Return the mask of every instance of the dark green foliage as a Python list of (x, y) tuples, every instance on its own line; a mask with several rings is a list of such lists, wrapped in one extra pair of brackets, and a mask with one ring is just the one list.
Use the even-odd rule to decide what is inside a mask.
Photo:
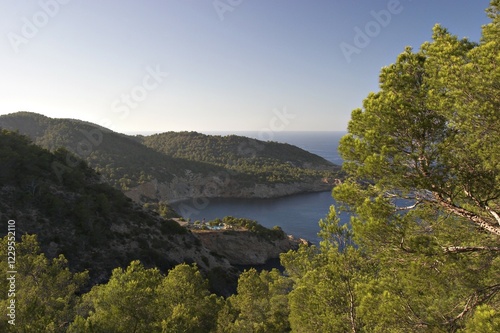
[[(50, 249), (50, 256), (54, 257), (62, 253), (68, 258), (71, 268), (79, 270), (89, 269), (92, 280), (101, 279), (110, 273), (111, 269), (117, 266), (125, 266), (133, 259), (141, 259), (146, 263), (166, 270), (177, 262), (170, 261), (165, 255), (165, 249), (176, 246), (169, 240), (163, 241), (170, 236), (187, 234), (187, 230), (174, 221), (161, 218), (144, 211), (118, 190), (102, 182), (99, 176), (83, 161), (79, 161), (71, 154), (73, 160), (78, 161), (72, 168), (64, 165), (68, 152), (60, 149), (53, 154), (33, 144), (26, 137), (4, 130), (0, 134), (0, 216), (2, 220), (13, 219), (17, 221), (17, 232), (21, 235), (27, 233), (34, 233), (38, 235), (43, 251)], [(52, 167), (56, 164), (62, 165), (65, 172), (59, 173)], [(197, 248), (194, 236), (184, 241)], [(2, 228), (0, 235), (5, 235), (8, 229)], [(125, 249), (117, 253), (111, 249)], [(157, 247), (152, 248), (153, 240)]]
[(142, 142), (147, 146), (155, 150), (174, 157), (197, 161), (224, 168), (231, 175), (237, 175), (243, 181), (248, 181), (268, 183), (288, 183), (321, 177), (332, 176), (337, 169), (330, 163), (318, 156), (291, 145), (274, 142), (266, 142), (234, 135), (225, 136), (209, 135), (193, 132), (168, 132), (141, 138)]
[[(5, 311), (0, 322), (0, 331), (5, 332), (65, 332), (69, 325), (74, 319), (76, 315), (76, 309), (80, 301), (77, 293), (82, 293), (82, 288), (88, 278), (87, 272), (72, 274), (68, 268), (68, 262), (62, 255), (51, 260), (47, 259), (45, 255), (41, 253), (36, 237), (32, 235), (25, 235), (15, 243), (16, 258), (14, 287), (11, 289), (9, 280), (4, 279), (0, 285), (0, 306), (4, 312), (14, 299), (15, 311), (15, 318), (6, 316)], [(0, 242), (0, 254), (2, 258), (7, 258), (7, 245), (13, 241), (5, 236)], [(8, 267), (6, 259), (0, 262), (0, 268), (2, 272), (13, 271)], [(6, 320), (12, 320), (15, 325), (9, 324)]]
[(237, 294), (228, 298), (219, 315), (217, 332), (232, 332), (237, 333), (242, 332), (281, 333), (290, 331), (290, 326), (288, 318), (289, 314), (289, 309), (287, 295), (291, 289), (292, 285), (292, 280), (282, 276), (277, 270), (257, 272), (255, 269), (243, 272), (238, 281), (238, 287)]
[[(0, 126), (7, 129), (16, 130), (32, 139), (34, 143), (52, 151), (58, 150), (61, 158), (57, 167), (63, 177), (69, 166), (73, 166), (74, 156), (86, 161), (90, 167), (94, 168), (97, 172), (106, 177), (106, 181), (118, 189), (126, 190), (139, 184), (154, 179), (163, 182), (171, 180), (174, 174), (183, 174), (187, 168), (198, 172), (197, 163), (188, 163), (187, 161), (170, 157), (147, 148), (135, 139), (96, 125), (78, 120), (66, 119), (53, 119), (38, 114), (26, 112), (20, 112), (0, 117)], [(72, 154), (69, 158), (68, 151)]]
[(181, 218), (181, 217), (171, 206), (164, 202), (160, 202), (158, 203), (152, 202), (154, 203), (146, 203), (142, 206), (146, 209), (151, 210), (156, 212), (161, 216), (167, 219), (172, 218)]
[[(353, 278), (351, 318), (355, 318), (349, 328), (371, 332), (421, 332), (498, 331), (500, 258), (499, 238), (500, 234), (500, 156), (498, 147), (500, 129), (499, 106), (500, 44), (499, 26), (500, 1), (491, 1), (492, 23), (483, 27), (483, 40), (478, 44), (459, 39), (438, 25), (434, 28), (433, 41), (424, 44), (418, 53), (408, 48), (398, 57), (395, 63), (382, 69), (380, 77), (380, 91), (369, 95), (364, 101), (363, 108), (353, 111), (347, 134), (341, 141), (339, 149), (345, 162), (348, 180), (334, 189), (334, 196), (351, 214), (352, 233), (343, 235), (356, 243), (350, 248), (360, 253), (364, 259), (347, 271)], [(362, 269), (366, 264), (369, 269), (367, 276)], [(336, 234), (343, 233), (337, 227)], [(305, 318), (298, 323), (307, 323)]]
[(208, 285), (196, 267), (190, 266), (185, 264), (179, 265), (170, 271), (167, 276), (163, 276), (157, 269), (145, 269), (139, 262), (135, 261), (130, 264), (126, 270), (115, 269), (109, 282), (104, 285), (96, 286), (83, 297), (83, 303), (80, 307), (80, 314), (69, 328), (69, 332), (201, 332), (209, 332), (216, 326), (216, 314), (220, 306), (220, 300), (208, 291)]
[(269, 229), (261, 225), (256, 221), (244, 218), (238, 218), (230, 216), (227, 216), (222, 219), (217, 219), (209, 222), (209, 224), (216, 225), (220, 225), (224, 224), (233, 228), (241, 228), (249, 231), (255, 234), (268, 240), (276, 240), (285, 239), (286, 235), (284, 231), (278, 226), (276, 226), (271, 229)]
[[(12, 130), (17, 130), (22, 134), (29, 136), (35, 143), (51, 151), (58, 151), (61, 161), (52, 167), (57, 170), (58, 177), (73, 178), (64, 174), (75, 162), (74, 156), (86, 161), (88, 165), (104, 177), (107, 182), (116, 188), (125, 191), (147, 182), (154, 181), (161, 183), (168, 183), (175, 177), (184, 177), (186, 183), (191, 178), (204, 180), (199, 191), (208, 195), (216, 188), (227, 187), (235, 191), (241, 186), (252, 186), (256, 183), (320, 182), (323, 177), (334, 177), (339, 168), (320, 157), (293, 146), (274, 142), (264, 142), (237, 136), (222, 137), (218, 136), (208, 136), (193, 132), (167, 133), (145, 137), (141, 136), (133, 137), (117, 133), (94, 124), (70, 119), (53, 119), (38, 114), (26, 112), (18, 112), (0, 117), (0, 127)], [(163, 214), (172, 214), (166, 210)]]

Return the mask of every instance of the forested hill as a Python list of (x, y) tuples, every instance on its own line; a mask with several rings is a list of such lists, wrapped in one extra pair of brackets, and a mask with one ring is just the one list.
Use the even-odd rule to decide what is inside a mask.
[[(74, 155), (84, 160), (99, 173), (105, 176), (107, 181), (115, 187), (124, 190), (146, 181), (154, 178), (160, 181), (170, 181), (177, 174), (182, 174), (188, 168), (196, 172), (201, 172), (202, 168), (198, 164), (184, 160), (176, 159), (149, 149), (131, 137), (117, 133), (94, 124), (72, 119), (55, 119), (31, 112), (19, 112), (11, 114), (0, 116), (0, 128), (16, 131), (31, 138), (35, 144), (52, 151), (62, 147), (66, 149)], [(72, 157), (67, 157), (62, 164), (71, 165)]]
[(273, 142), (267, 142), (236, 135), (223, 136), (215, 135), (207, 135), (195, 132), (167, 132), (140, 138), (143, 143), (154, 150), (174, 157), (207, 163), (245, 174), (257, 176), (260, 181), (269, 182), (284, 182), (296, 180), (307, 175), (314, 176), (318, 170), (334, 170), (335, 166), (321, 157), (289, 144)]
[[(29, 137), (38, 145), (52, 151), (63, 147), (73, 154), (68, 154), (62, 164), (71, 166), (74, 155), (84, 160), (114, 187), (129, 193), (135, 199), (146, 198), (155, 201), (159, 200), (166, 201), (195, 196), (276, 196), (306, 191), (329, 189), (323, 180), (337, 177), (339, 167), (318, 156), (291, 145), (272, 142), (265, 142), (237, 136), (209, 136), (193, 132), (167, 133), (145, 137), (120, 134), (94, 124), (72, 119), (55, 119), (31, 112), (17, 112), (0, 117), (0, 128), (16, 131)], [(206, 184), (211, 182), (213, 177), (217, 177), (219, 185), (216, 192), (205, 193)], [(146, 196), (140, 184), (152, 185), (154, 189)], [(179, 193), (179, 187), (190, 190)], [(268, 191), (266, 186), (273, 189), (278, 186), (278, 190)]]
[[(166, 270), (181, 262), (196, 262), (208, 272), (209, 268), (222, 267), (227, 269), (230, 265), (225, 261), (210, 254), (191, 233), (174, 221), (162, 218), (155, 214), (144, 210), (128, 198), (121, 192), (102, 182), (97, 174), (82, 161), (73, 167), (66, 167), (61, 178), (52, 169), (55, 162), (63, 165), (66, 155), (65, 151), (60, 150), (52, 153), (33, 144), (26, 137), (4, 130), (0, 134), (0, 219), (4, 221), (15, 220), (18, 240), (22, 234), (36, 234), (43, 250), (50, 258), (62, 254), (68, 259), (71, 267), (76, 270), (89, 269), (92, 283), (104, 281), (115, 267), (128, 265), (130, 261), (139, 259), (148, 266), (154, 266)], [(2, 238), (7, 232), (7, 228), (2, 228), (0, 234)]]
[(184, 158), (233, 167), (239, 163), (249, 163), (250, 160), (256, 159), (260, 161), (269, 161), (285, 163), (295, 163), (315, 165), (319, 167), (331, 167), (332, 164), (319, 156), (292, 145), (284, 143), (271, 142), (266, 142), (242, 136), (232, 135), (225, 136), (215, 135), (207, 135), (195, 132), (167, 132), (144, 137), (142, 137), (142, 141), (145, 145), (154, 149), (176, 157)]

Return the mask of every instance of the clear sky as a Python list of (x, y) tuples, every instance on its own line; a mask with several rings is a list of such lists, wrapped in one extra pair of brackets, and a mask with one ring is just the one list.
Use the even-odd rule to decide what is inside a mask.
[(76, 118), (101, 124), (120, 132), (185, 130), (206, 131), (234, 131), (271, 129), (278, 131), (345, 130), (352, 110), (359, 107), (369, 92), (378, 90), (378, 74), (381, 67), (392, 63), (408, 44), (416, 49), (430, 38), (434, 24), (440, 23), (456, 35), (479, 41), (481, 26), (489, 21), (484, 11), (488, 6), (489, 0), (214, 0), (105, 0), (43, 0), (39, 1), (1, 0), (0, 8), (0, 114), (31, 110), (51, 117)]

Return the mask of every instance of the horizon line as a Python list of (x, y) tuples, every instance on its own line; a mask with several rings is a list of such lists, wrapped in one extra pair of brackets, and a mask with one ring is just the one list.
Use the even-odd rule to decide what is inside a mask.
[[(215, 134), (220, 133), (224, 134), (239, 133), (267, 133), (267, 131), (259, 130), (136, 130), (132, 131), (125, 131), (121, 134), (133, 135), (148, 134), (158, 134), (172, 132), (192, 132), (204, 134)], [(299, 130), (269, 131), (274, 134), (281, 133), (347, 133), (347, 129), (345, 130)]]

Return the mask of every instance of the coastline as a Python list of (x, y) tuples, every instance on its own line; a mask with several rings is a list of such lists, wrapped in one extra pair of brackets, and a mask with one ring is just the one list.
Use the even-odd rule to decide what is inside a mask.
[(251, 199), (263, 199), (261, 200), (270, 199), (279, 199), (284, 198), (291, 197), (304, 194), (314, 193), (331, 192), (336, 185), (329, 185), (323, 189), (309, 190), (300, 191), (296, 192), (273, 196), (264, 197), (252, 196), (238, 197), (240, 196), (230, 196), (208, 197), (188, 197), (171, 199), (166, 201), (167, 205), (172, 205), (184, 203), (193, 200), (200, 200), (223, 199), (236, 199), (240, 200)]
[[(227, 216), (250, 219), (256, 221), (263, 226), (270, 229), (279, 225), (287, 235), (292, 235), (297, 238), (303, 238), (315, 245), (319, 244), (320, 239), (318, 235), (319, 229), (318, 221), (327, 215), (330, 206), (336, 204), (331, 194), (331, 190), (318, 192), (306, 192), (275, 198), (210, 198), (206, 200), (199, 199), (195, 200), (185, 200), (170, 206), (186, 220), (189, 218), (191, 222), (200, 221), (209, 221)], [(342, 223), (350, 221), (347, 213), (339, 213)]]
[(123, 193), (128, 197), (138, 203), (150, 201), (162, 201), (168, 204), (172, 204), (187, 200), (224, 199), (273, 199), (285, 197), (298, 194), (331, 191), (334, 186), (339, 182), (339, 179), (328, 179), (324, 178), (309, 182), (300, 182), (268, 184), (262, 183), (244, 186), (238, 186), (230, 183), (224, 186), (218, 185), (215, 181), (211, 182), (204, 181), (200, 183), (181, 178), (177, 178), (170, 182), (160, 182), (155, 179), (141, 184)]

